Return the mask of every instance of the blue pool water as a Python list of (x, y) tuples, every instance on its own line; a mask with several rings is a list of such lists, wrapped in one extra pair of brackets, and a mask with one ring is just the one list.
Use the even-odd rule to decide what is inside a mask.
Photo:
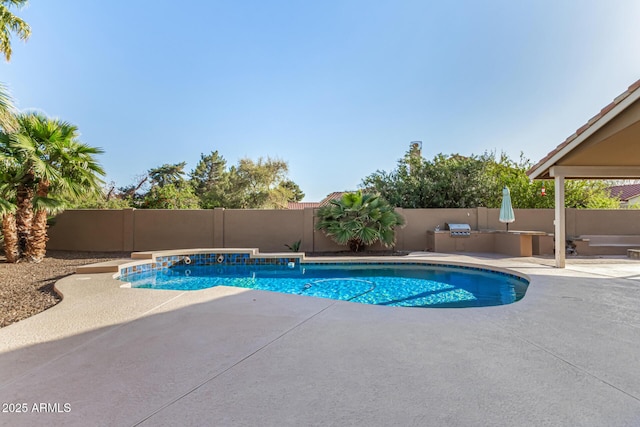
[(183, 290), (196, 290), (222, 285), (342, 300), (368, 304), (414, 307), (471, 307), (509, 304), (519, 300), (525, 295), (528, 281), (514, 276), (478, 269), (449, 266), (382, 264), (297, 264), (291, 268), (285, 265), (190, 265), (180, 264), (170, 268), (133, 274), (122, 279), (136, 288)]

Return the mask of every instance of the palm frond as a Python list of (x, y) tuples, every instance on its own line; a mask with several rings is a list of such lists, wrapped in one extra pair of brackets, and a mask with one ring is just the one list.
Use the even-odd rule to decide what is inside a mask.
[(6, 61), (10, 61), (12, 52), (11, 45), (11, 35), (12, 33), (16, 35), (22, 40), (27, 40), (31, 33), (30, 26), (20, 18), (14, 15), (5, 4), (16, 6), (20, 6), (27, 3), (26, 1), (16, 0), (7, 0), (0, 3), (0, 51), (4, 53)]
[(371, 227), (361, 227), (354, 235), (365, 244), (368, 245), (375, 243), (379, 238), (379, 234), (377, 230)]
[(346, 245), (351, 238), (352, 235), (348, 230), (344, 229), (337, 229), (332, 231), (328, 236), (332, 237), (335, 242), (341, 245)]
[(0, 215), (6, 215), (4, 214), (15, 212), (16, 208), (17, 208), (15, 204), (10, 202), (10, 201), (3, 198), (0, 198)]
[(63, 201), (54, 198), (35, 196), (33, 202), (34, 210), (44, 210), (50, 214), (55, 214), (61, 212), (64, 208), (65, 205)]
[(382, 229), (380, 233), (380, 240), (385, 247), (388, 247), (392, 246), (395, 242), (395, 234), (393, 229)]

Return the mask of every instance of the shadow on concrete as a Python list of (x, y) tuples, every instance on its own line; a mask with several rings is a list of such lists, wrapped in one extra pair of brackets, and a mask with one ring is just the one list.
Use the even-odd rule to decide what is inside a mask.
[[(0, 401), (28, 403), (27, 414), (2, 414), (0, 424), (13, 425), (293, 425), (357, 424), (364, 425), (526, 425), (549, 423), (557, 425), (632, 425), (640, 419), (640, 376), (634, 375), (640, 365), (636, 349), (640, 338), (640, 292), (627, 281), (612, 278), (613, 287), (599, 279), (533, 277), (535, 285), (520, 302), (506, 306), (463, 309), (437, 309), (381, 307), (252, 290), (199, 303), (192, 293), (143, 317), (33, 345), (0, 354)], [(52, 412), (32, 412), (32, 404), (52, 403)], [(71, 412), (64, 412), (66, 402)]]

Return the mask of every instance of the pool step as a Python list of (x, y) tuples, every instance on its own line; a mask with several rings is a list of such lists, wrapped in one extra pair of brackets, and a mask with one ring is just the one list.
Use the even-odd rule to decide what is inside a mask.
[(119, 259), (115, 260), (102, 262), (80, 266), (76, 267), (76, 274), (85, 274), (108, 273), (119, 273), (119, 267), (124, 264), (131, 263), (132, 259)]

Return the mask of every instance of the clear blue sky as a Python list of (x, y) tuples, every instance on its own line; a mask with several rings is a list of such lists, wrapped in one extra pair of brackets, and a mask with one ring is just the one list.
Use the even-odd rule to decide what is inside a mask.
[(504, 151), (516, 160), (520, 152), (536, 162), (640, 77), (640, 4), (637, 0), (415, 1), (295, 1), (195, 0), (188, 2), (157, 0), (32, 0), (28, 7), (16, 13), (32, 25), (32, 36), (26, 44), (15, 40), (12, 62), (0, 64), (0, 81), (8, 85), (20, 109), (35, 109), (78, 125), (84, 142), (105, 149), (101, 162), (108, 173), (107, 180), (125, 186), (154, 166), (185, 161), (189, 172), (203, 154), (217, 149), (231, 165), (241, 158), (277, 157), (289, 162), (290, 178), (300, 185), (308, 201), (318, 201), (332, 191), (355, 189), (364, 177), (377, 170), (392, 170), (414, 139), (423, 141), (423, 155), (429, 159), (438, 153), (481, 154), (486, 151)]

